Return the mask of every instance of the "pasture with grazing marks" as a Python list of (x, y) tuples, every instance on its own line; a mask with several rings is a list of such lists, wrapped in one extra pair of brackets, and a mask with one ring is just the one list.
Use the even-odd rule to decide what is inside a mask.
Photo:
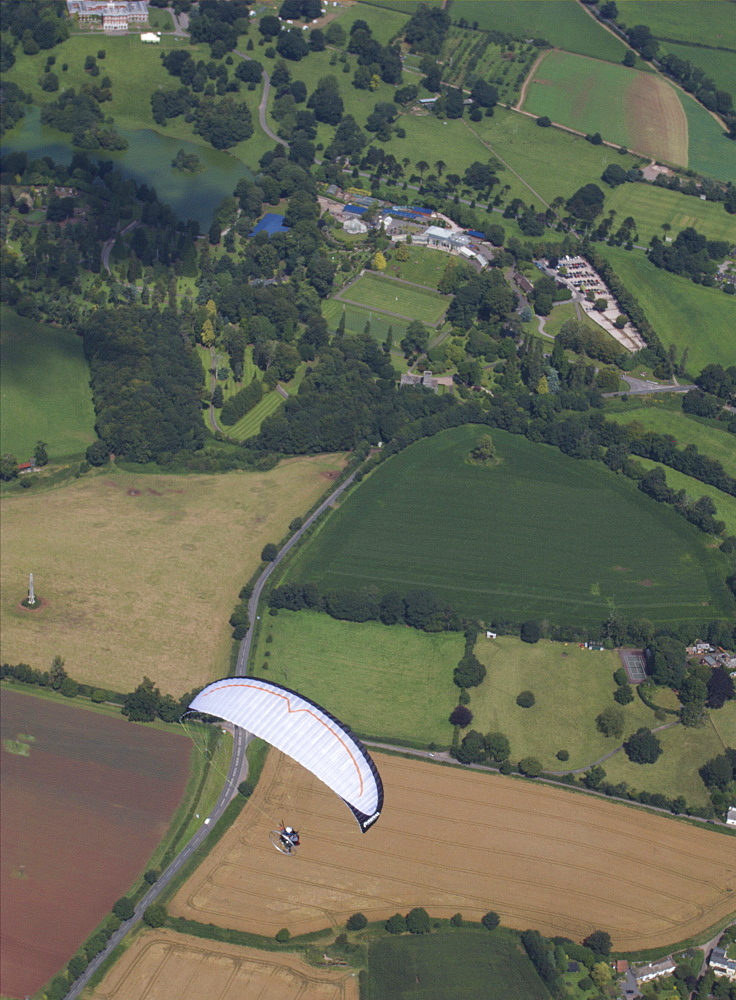
[(688, 349), (687, 370), (696, 375), (706, 364), (717, 363), (727, 367), (734, 362), (734, 325), (736, 321), (736, 301), (716, 288), (709, 288), (694, 284), (687, 278), (656, 268), (643, 253), (599, 244), (600, 251), (608, 260), (629, 291), (635, 296), (665, 347), (676, 346), (679, 355), (684, 348)]
[[(292, 934), (339, 926), (356, 910), (375, 921), (420, 905), (439, 918), (459, 912), (475, 921), (492, 907), (507, 926), (580, 939), (597, 927), (606, 927), (617, 950), (664, 947), (728, 920), (735, 908), (736, 860), (723, 835), (609, 801), (523, 780), (373, 753), (385, 787), (385, 806), (380, 819), (364, 836), (341, 799), (283, 754), (270, 753), (259, 785), (242, 813), (168, 906), (173, 915), (270, 936), (287, 926)], [(272, 848), (267, 835), (280, 818), (300, 829), (302, 844), (296, 857), (287, 859)]]
[(143, 870), (169, 824), (186, 786), (191, 744), (179, 731), (164, 732), (56, 701), (48, 701), (4, 687), (0, 701), (2, 737), (21, 735), (30, 748), (26, 756), (2, 752), (3, 837), (0, 870), (0, 991), (4, 997), (33, 994), (62, 967)]
[[(268, 473), (232, 472), (220, 475), (131, 474), (111, 468), (54, 491), (2, 499), (2, 624), (5, 661), (46, 669), (56, 653), (65, 658), (67, 671), (79, 681), (129, 692), (147, 675), (165, 692), (177, 696), (228, 671), (232, 634), (227, 621), (240, 589), (259, 565), (262, 547), (283, 537), (292, 518), (305, 512), (329, 488), (329, 475), (343, 466), (342, 455), (289, 459)], [(29, 612), (19, 604), (27, 593), (28, 571), (34, 572), (36, 590), (43, 603), (39, 611)]]
[(546, 115), (553, 121), (587, 133), (600, 132), (604, 140), (683, 166), (688, 166), (688, 121), (675, 89), (663, 79), (648, 73), (560, 51), (550, 51), (538, 66), (527, 90), (524, 109), (538, 116)]
[(656, 4), (648, 0), (621, 0), (617, 4), (619, 12), (619, 20), (629, 25), (646, 24), (656, 38), (668, 38), (736, 50), (736, 19), (733, 12), (733, 5), (726, 0), (657, 0)]
[(733, 142), (726, 138), (723, 125), (690, 95), (682, 91), (676, 91), (687, 118), (689, 139), (688, 144), (689, 152), (687, 166), (695, 171), (722, 181), (736, 181), (736, 156), (734, 156)]
[(407, 321), (418, 320), (425, 324), (434, 325), (438, 324), (444, 315), (452, 299), (428, 288), (423, 288), (397, 280), (370, 272), (366, 272), (353, 283), (339, 292), (335, 297), (339, 301), (352, 302), (374, 311), (397, 315)]
[(244, 996), (264, 1000), (283, 1000), (288, 997), (304, 1000), (358, 1000), (358, 979), (347, 969), (333, 970), (310, 967), (296, 954), (280, 954), (212, 941), (202, 941), (168, 930), (149, 930), (134, 940), (92, 995), (94, 1000), (153, 1000), (181, 1000), (185, 997), (206, 997), (212, 1000), (241, 1000)]
[[(286, 579), (316, 583), (320, 589), (376, 587), (380, 594), (425, 587), (451, 603), (459, 613), (490, 622), (499, 617), (521, 622), (531, 617), (563, 624), (599, 624), (607, 618), (609, 597), (625, 617), (647, 617), (654, 622), (696, 621), (731, 614), (732, 602), (724, 582), (728, 572), (726, 557), (708, 548), (710, 540), (673, 511), (645, 496), (633, 483), (608, 471), (600, 462), (573, 460), (555, 448), (495, 429), (490, 430), (501, 462), (490, 468), (467, 464), (465, 457), (488, 427), (465, 426), (419, 441), (384, 463), (355, 489), (295, 557)], [(631, 572), (620, 574), (618, 566), (627, 566)]]

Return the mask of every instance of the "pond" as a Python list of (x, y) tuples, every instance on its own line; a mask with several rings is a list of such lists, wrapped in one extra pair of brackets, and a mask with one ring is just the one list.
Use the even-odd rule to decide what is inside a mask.
[[(128, 142), (128, 149), (121, 151), (86, 151), (91, 159), (111, 160), (122, 175), (155, 188), (160, 201), (167, 203), (182, 220), (195, 219), (204, 232), (210, 227), (214, 211), (224, 198), (231, 195), (241, 177), (253, 177), (247, 166), (229, 154), (150, 130), (117, 130)], [(3, 152), (25, 152), (32, 158), (48, 156), (56, 162), (68, 164), (75, 150), (71, 144), (71, 136), (41, 123), (39, 107), (28, 107), (24, 118), (3, 140)], [(171, 163), (179, 149), (196, 154), (205, 167), (201, 173), (191, 174), (174, 169)]]

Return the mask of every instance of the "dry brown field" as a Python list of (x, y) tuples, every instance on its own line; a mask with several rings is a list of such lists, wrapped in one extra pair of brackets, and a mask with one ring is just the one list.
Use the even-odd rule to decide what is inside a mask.
[(642, 150), (676, 164), (687, 165), (689, 140), (687, 117), (674, 88), (663, 79), (648, 73), (637, 73), (625, 96), (627, 118), (630, 124), (631, 148)]
[[(609, 931), (618, 950), (657, 948), (686, 939), (727, 918), (736, 910), (736, 855), (731, 838), (659, 815), (540, 784), (375, 754), (385, 787), (385, 807), (379, 822), (363, 836), (343, 803), (305, 770), (272, 750), (257, 789), (240, 818), (171, 902), (171, 913), (200, 921), (270, 935), (287, 926), (293, 934), (342, 925), (350, 914), (360, 910), (372, 921), (422, 905), (433, 915), (449, 917), (457, 911), (472, 920), (493, 908), (507, 926), (580, 939), (596, 927)], [(268, 832), (281, 818), (301, 831), (302, 845), (294, 858), (282, 857), (269, 843)]]
[[(233, 472), (219, 475), (142, 475), (110, 470), (51, 492), (4, 498), (0, 507), (3, 527), (0, 542), (0, 613), (4, 662), (24, 662), (45, 670), (56, 653), (64, 657), (68, 673), (80, 681), (120, 691), (131, 691), (146, 674), (165, 692), (177, 696), (228, 672), (231, 630), (227, 623), (239, 591), (259, 564), (263, 545), (283, 538), (292, 519), (308, 510), (329, 486), (331, 473), (343, 467), (343, 456), (328, 455), (287, 460), (268, 473)], [(36, 590), (44, 604), (32, 613), (19, 605), (27, 593), (29, 571), (34, 573)]]
[[(142, 871), (166, 831), (186, 785), (191, 744), (184, 734), (159, 731), (79, 708), (4, 689), (0, 700), (2, 831), (0, 847), (0, 995), (19, 998), (36, 992), (46, 980), (57, 974)], [(26, 740), (27, 756), (9, 751)]]
[(167, 930), (148, 931), (135, 940), (93, 994), (94, 1000), (235, 1000), (286, 1000), (358, 1000), (357, 977), (348, 969), (333, 970), (312, 968), (296, 955), (287, 953), (277, 954), (211, 941), (202, 941)]

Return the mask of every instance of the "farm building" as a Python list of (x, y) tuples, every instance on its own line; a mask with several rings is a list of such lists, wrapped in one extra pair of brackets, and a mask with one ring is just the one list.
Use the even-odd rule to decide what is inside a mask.
[(289, 227), (284, 226), (284, 216), (277, 213), (266, 213), (259, 221), (254, 228), (248, 235), (254, 236), (261, 232), (265, 232), (270, 236), (275, 234), (289, 231)]
[(670, 975), (674, 972), (676, 965), (671, 959), (665, 959), (658, 962), (635, 968), (632, 971), (639, 985), (643, 983), (651, 981), (661, 976)]
[(736, 982), (736, 961), (729, 959), (724, 948), (717, 947), (713, 949), (709, 961), (709, 968), (719, 977), (723, 977)]
[(101, 19), (103, 31), (127, 30), (129, 23), (146, 23), (148, 19), (148, 12), (147, 3), (142, 0), (67, 0), (67, 10), (70, 17), (77, 15), (80, 21), (89, 21), (93, 19)]

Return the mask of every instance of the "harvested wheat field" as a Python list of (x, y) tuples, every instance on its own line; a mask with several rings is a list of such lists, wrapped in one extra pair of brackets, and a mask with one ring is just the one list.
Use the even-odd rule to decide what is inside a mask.
[(237, 1000), (247, 997), (257, 1000), (358, 1000), (357, 977), (348, 969), (333, 970), (312, 968), (294, 954), (277, 954), (211, 941), (201, 941), (166, 930), (148, 931), (136, 939), (93, 994), (94, 1000)]
[[(506, 925), (518, 928), (533, 927), (548, 935), (563, 934), (578, 940), (597, 927), (608, 930), (618, 950), (655, 948), (686, 939), (727, 918), (736, 910), (736, 853), (733, 840), (711, 831), (600, 799), (528, 782), (412, 760), (375, 755), (385, 788), (385, 806), (380, 821), (363, 836), (343, 803), (305, 770), (272, 750), (258, 788), (239, 819), (170, 904), (172, 914), (272, 936), (282, 926), (294, 934), (342, 924), (351, 913), (361, 911), (372, 921), (421, 904), (433, 915), (448, 917), (460, 910), (467, 919), (477, 919), (490, 908), (497, 911)], [(300, 830), (303, 844), (294, 858), (283, 857), (269, 843), (268, 832), (281, 819)]]
[[(322, 455), (285, 461), (268, 473), (233, 472), (216, 475), (133, 474), (111, 469), (50, 492), (3, 498), (2, 505), (1, 617), (4, 661), (46, 670), (57, 653), (65, 659), (67, 672), (78, 681), (123, 692), (132, 690), (146, 674), (165, 692), (177, 696), (228, 672), (231, 632), (227, 621), (240, 589), (258, 566), (263, 545), (283, 538), (293, 517), (305, 513), (327, 489), (344, 462), (343, 456)], [(32, 570), (41, 606), (32, 612), (21, 606)]]

